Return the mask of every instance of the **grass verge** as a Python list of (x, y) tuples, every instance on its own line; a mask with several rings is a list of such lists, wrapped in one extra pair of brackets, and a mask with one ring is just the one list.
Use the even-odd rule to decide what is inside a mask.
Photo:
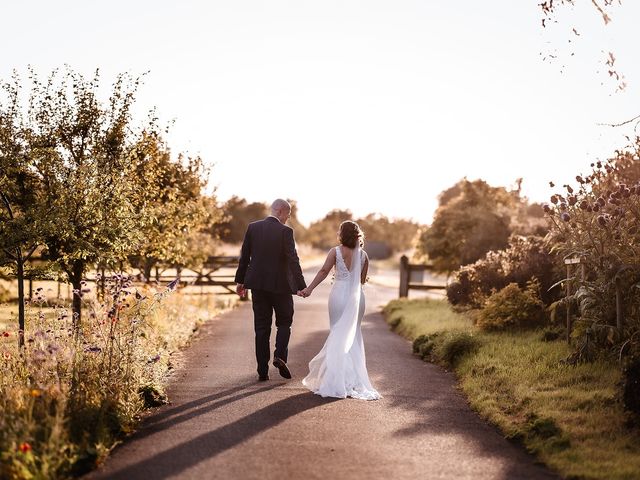
[(469, 319), (452, 311), (447, 302), (442, 300), (421, 299), (391, 301), (384, 310), (386, 320), (394, 330), (413, 341), (414, 352), (426, 360), (435, 362), (454, 370), (472, 408), (485, 418), (500, 428), (507, 438), (518, 440), (544, 463), (567, 478), (594, 479), (640, 479), (640, 435), (637, 429), (630, 426), (620, 400), (620, 370), (617, 364), (602, 360), (574, 366), (562, 362), (572, 350), (561, 340), (545, 341), (543, 331), (487, 333), (478, 331)]

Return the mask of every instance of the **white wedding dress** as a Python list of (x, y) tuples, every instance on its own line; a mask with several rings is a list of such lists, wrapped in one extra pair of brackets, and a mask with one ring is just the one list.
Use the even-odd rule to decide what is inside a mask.
[(365, 352), (361, 330), (361, 324), (365, 309), (365, 300), (360, 280), (363, 261), (363, 255), (359, 247), (353, 251), (351, 272), (347, 267), (342, 256), (340, 247), (336, 247), (335, 280), (329, 298), (330, 333), (322, 349), (309, 363), (309, 374), (304, 378), (302, 383), (313, 392), (323, 397), (345, 398), (349, 397), (366, 400), (376, 400), (382, 397), (371, 385), (366, 367)]

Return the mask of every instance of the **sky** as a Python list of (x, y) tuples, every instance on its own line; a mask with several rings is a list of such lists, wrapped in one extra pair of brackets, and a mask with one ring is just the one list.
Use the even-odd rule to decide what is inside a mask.
[[(612, 128), (600, 124), (621, 122), (640, 114), (640, 67), (634, 29), (640, 17), (640, 2), (625, 1), (612, 11), (612, 22), (607, 26), (588, 0), (560, 11), (556, 23), (543, 30), (538, 0), (455, 1), (417, 0), (295, 0), (69, 1), (31, 0), (3, 4), (0, 34), (0, 78), (8, 79), (15, 68), (25, 77), (28, 64), (43, 75), (65, 64), (88, 76), (99, 67), (106, 89), (118, 72), (147, 73), (138, 98), (139, 118), (154, 105), (163, 122), (173, 122), (168, 138), (172, 151), (200, 155), (211, 168), (210, 181), (221, 201), (235, 194), (251, 201), (268, 201), (280, 197), (296, 199), (301, 220), (307, 224), (335, 208), (350, 209), (356, 217), (372, 212), (429, 223), (437, 206), (437, 195), (463, 177), (481, 178), (496, 186), (513, 186), (517, 178), (523, 178), (522, 192), (535, 202), (548, 199), (550, 179), (562, 185), (588, 169), (590, 163), (626, 146), (634, 127)], [(606, 73), (605, 56), (611, 50), (628, 86), (622, 93)]]

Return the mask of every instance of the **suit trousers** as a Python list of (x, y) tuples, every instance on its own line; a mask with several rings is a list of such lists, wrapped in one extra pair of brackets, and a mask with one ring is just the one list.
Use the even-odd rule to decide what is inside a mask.
[(294, 311), (293, 298), (291, 293), (275, 293), (262, 290), (251, 289), (254, 317), (255, 339), (257, 369), (259, 376), (268, 374), (270, 355), (270, 338), (273, 312), (275, 312), (277, 332), (276, 336), (274, 356), (287, 362), (288, 352), (288, 345), (290, 337)]

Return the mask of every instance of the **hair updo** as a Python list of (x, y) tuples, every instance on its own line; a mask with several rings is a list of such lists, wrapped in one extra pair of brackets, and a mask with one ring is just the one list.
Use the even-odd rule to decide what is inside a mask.
[(351, 221), (345, 221), (341, 223), (339, 230), (339, 240), (341, 244), (349, 248), (356, 248), (357, 244), (358, 245), (363, 248), (364, 242), (364, 234), (362, 230), (359, 225), (355, 222)]

